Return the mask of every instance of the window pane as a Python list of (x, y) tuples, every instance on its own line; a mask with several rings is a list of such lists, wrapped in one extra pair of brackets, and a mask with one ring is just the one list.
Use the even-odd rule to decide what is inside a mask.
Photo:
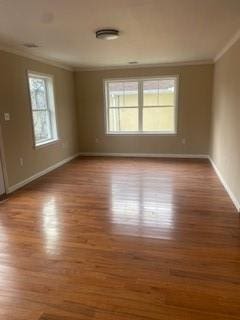
[(145, 81), (143, 82), (143, 86), (144, 106), (174, 106), (175, 100), (175, 80), (173, 79), (164, 79), (160, 80), (151, 80)]
[(160, 131), (167, 132), (174, 132), (175, 130), (175, 107), (161, 107), (157, 108), (157, 107), (153, 108), (149, 107), (143, 109), (143, 131), (151, 131), (156, 132)]
[(29, 79), (30, 91), (31, 99), (32, 109), (45, 109), (47, 108), (47, 104), (46, 91), (45, 83), (44, 79), (31, 77)]
[(117, 108), (115, 109), (109, 109), (109, 131), (111, 132), (126, 131), (138, 131), (138, 109), (136, 108), (131, 108), (127, 109), (121, 108)]
[(35, 139), (36, 143), (39, 143), (48, 140), (52, 139), (51, 127), (50, 122), (49, 112), (47, 111), (35, 111), (37, 110), (33, 111), (33, 117), (34, 127)]
[(112, 107), (123, 107), (138, 106), (138, 82), (112, 82), (108, 84), (109, 94), (109, 106)]

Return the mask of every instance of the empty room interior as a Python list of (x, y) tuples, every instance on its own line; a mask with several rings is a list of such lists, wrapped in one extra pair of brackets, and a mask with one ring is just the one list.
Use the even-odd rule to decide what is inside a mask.
[(0, 0), (0, 320), (240, 320), (240, 0), (234, 0), (19, 0)]

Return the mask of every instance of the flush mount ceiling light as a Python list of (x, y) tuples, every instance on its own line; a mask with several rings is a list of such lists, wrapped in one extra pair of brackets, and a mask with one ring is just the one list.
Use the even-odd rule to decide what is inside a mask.
[(27, 48), (38, 48), (39, 46), (34, 43), (24, 43), (23, 46)]
[(119, 36), (119, 31), (115, 29), (101, 29), (97, 31), (96, 32), (96, 38), (103, 40), (113, 40), (118, 38)]

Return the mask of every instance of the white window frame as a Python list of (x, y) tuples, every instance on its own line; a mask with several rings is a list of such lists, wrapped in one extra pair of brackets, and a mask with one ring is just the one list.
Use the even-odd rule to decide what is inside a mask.
[[(130, 78), (123, 78), (105, 79), (103, 80), (104, 94), (104, 103), (105, 107), (104, 109), (105, 135), (147, 135), (163, 135), (167, 136), (168, 135), (172, 136), (173, 135), (177, 135), (178, 129), (178, 109), (179, 79), (179, 75), (172, 75), (170, 76), (143, 77), (134, 78), (128, 77)], [(169, 131), (142, 131), (143, 123), (143, 110), (144, 106), (143, 99), (143, 82), (152, 80), (175, 80), (175, 94), (174, 105), (175, 111), (174, 116), (175, 114), (174, 121), (174, 131), (169, 132)], [(139, 120), (138, 118), (139, 131), (109, 131), (109, 95), (108, 84), (115, 82), (138, 82), (138, 110), (138, 114)], [(151, 107), (163, 108), (167, 106), (153, 106)], [(135, 107), (123, 107), (126, 108), (137, 108)]]
[[(58, 132), (57, 122), (56, 111), (55, 102), (54, 81), (54, 76), (52, 75), (37, 72), (28, 70), (27, 73), (27, 77), (29, 96), (30, 104), (30, 108), (32, 119), (33, 144), (34, 148), (39, 148), (56, 142), (59, 141)], [(52, 133), (52, 135), (51, 139), (49, 139), (43, 140), (39, 142), (36, 140), (33, 114), (34, 110), (32, 106), (31, 94), (30, 89), (30, 78), (32, 78), (43, 79), (45, 83), (46, 93), (47, 106), (47, 110), (49, 113), (49, 119), (51, 127), (50, 129)], [(42, 109), (38, 109), (39, 112)], [(45, 109), (41, 111), (46, 111), (46, 109)]]

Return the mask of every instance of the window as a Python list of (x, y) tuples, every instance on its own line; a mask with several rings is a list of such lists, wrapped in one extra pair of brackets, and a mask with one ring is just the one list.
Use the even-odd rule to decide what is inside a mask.
[(105, 80), (106, 118), (107, 134), (135, 134), (175, 134), (177, 129), (177, 90), (178, 80), (177, 75), (173, 77), (165, 77), (146, 79), (139, 79), (133, 80), (129, 79), (119, 80)]
[(29, 90), (30, 94), (31, 105), (33, 124), (34, 137), (35, 141), (35, 146), (43, 145), (57, 140), (57, 130), (56, 121), (54, 100), (53, 83), (53, 79), (51, 76), (47, 76), (39, 74), (32, 73), (28, 73)]

